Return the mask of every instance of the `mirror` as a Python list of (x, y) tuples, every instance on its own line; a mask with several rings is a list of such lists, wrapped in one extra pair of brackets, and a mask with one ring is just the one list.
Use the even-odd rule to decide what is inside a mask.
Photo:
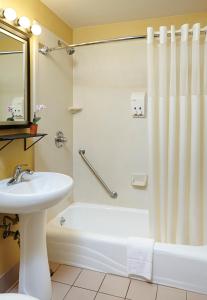
[(29, 110), (30, 106), (29, 79), (29, 38), (25, 33), (25, 35), (17, 30), (10, 27), (0, 22), (0, 128), (28, 127), (30, 119), (30, 115)]

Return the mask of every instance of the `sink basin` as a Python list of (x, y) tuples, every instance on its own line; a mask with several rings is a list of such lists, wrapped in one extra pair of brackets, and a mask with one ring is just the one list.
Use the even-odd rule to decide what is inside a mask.
[(19, 214), (20, 222), (20, 263), (19, 286), (19, 293), (32, 296), (37, 298), (40, 300), (51, 300), (52, 296), (52, 291), (49, 266), (48, 261), (46, 239), (46, 225), (47, 221), (46, 214), (46, 209), (56, 204), (71, 193), (73, 185), (73, 179), (69, 176), (57, 173), (47, 172), (37, 172), (32, 175), (28, 175), (24, 177), (25, 181), (12, 185), (8, 186), (7, 183), (10, 179), (0, 180), (0, 213), (10, 213)]
[(20, 182), (20, 183), (8, 186), (7, 183), (10, 179), (0, 180), (0, 213), (13, 213), (17, 214), (30, 213), (46, 209), (56, 204), (64, 197), (69, 193), (72, 188), (73, 184), (72, 178), (66, 175), (57, 173), (47, 172), (37, 172), (32, 175), (28, 175), (24, 177), (26, 181)]

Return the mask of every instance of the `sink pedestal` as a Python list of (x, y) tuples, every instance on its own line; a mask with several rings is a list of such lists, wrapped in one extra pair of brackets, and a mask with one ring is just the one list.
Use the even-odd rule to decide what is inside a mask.
[(46, 241), (46, 210), (58, 203), (71, 193), (73, 185), (73, 179), (69, 176), (62, 174), (51, 172), (36, 172), (18, 184), (8, 185), (9, 178), (0, 181), (0, 213), (9, 214), (20, 214), (20, 237), (21, 241), (20, 256), (19, 292), (24, 294), (33, 296), (41, 300), (51, 300), (52, 294), (51, 282), (48, 261)]
[(37, 213), (25, 214), (20, 215), (20, 233), (21, 237), (20, 258), (20, 265), (19, 288), (19, 293), (20, 293), (36, 297), (41, 300), (51, 300), (52, 296), (52, 290), (51, 285), (50, 272), (48, 262), (47, 250), (46, 241), (46, 210)]

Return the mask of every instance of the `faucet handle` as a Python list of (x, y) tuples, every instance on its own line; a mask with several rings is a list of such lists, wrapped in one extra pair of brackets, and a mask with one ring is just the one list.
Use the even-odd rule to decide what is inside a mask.
[(19, 164), (14, 168), (17, 169), (15, 168), (20, 168), (28, 166), (28, 164)]
[(26, 164), (19, 164), (15, 166), (14, 171), (14, 176), (18, 174), (22, 169), (22, 167), (25, 167), (29, 165)]

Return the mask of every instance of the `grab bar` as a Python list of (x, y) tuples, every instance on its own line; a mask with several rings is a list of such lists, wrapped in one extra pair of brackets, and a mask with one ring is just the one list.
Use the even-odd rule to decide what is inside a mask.
[(101, 184), (105, 189), (112, 199), (113, 198), (117, 198), (118, 196), (117, 192), (112, 191), (104, 181), (101, 177), (96, 171), (92, 165), (90, 163), (85, 156), (85, 150), (81, 149), (80, 148), (79, 153), (80, 155), (86, 164), (95, 176), (98, 179)]

